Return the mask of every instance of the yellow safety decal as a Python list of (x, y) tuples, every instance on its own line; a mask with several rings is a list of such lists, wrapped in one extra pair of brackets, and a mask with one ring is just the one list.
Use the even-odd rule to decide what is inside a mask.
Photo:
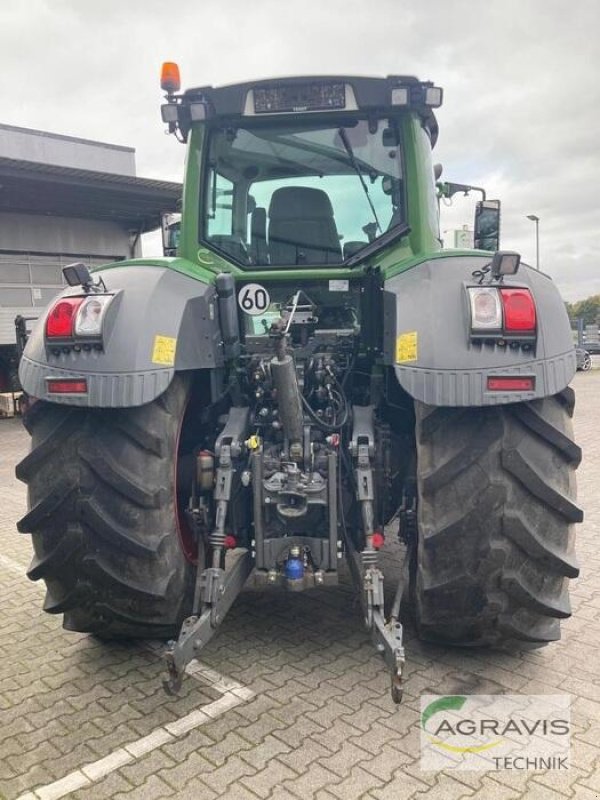
[(417, 348), (418, 337), (416, 331), (404, 333), (397, 337), (396, 346), (396, 363), (402, 363), (416, 361), (418, 357)]
[(176, 345), (177, 341), (176, 338), (158, 335), (155, 335), (152, 356), (152, 363), (160, 365), (173, 366), (175, 362)]

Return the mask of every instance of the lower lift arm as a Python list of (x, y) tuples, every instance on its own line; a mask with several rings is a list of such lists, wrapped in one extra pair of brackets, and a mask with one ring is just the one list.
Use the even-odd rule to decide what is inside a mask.
[(228, 571), (224, 569), (225, 521), (231, 496), (233, 468), (233, 459), (240, 456), (247, 435), (248, 409), (244, 407), (233, 407), (230, 411), (227, 424), (216, 442), (215, 449), (218, 462), (214, 495), (216, 506), (214, 529), (208, 538), (212, 556), (212, 566), (202, 569), (205, 546), (203, 533), (196, 529), (198, 540), (198, 567), (192, 614), (184, 621), (177, 641), (170, 642), (165, 657), (169, 676), (162, 682), (167, 693), (175, 695), (180, 689), (186, 666), (194, 659), (213, 636), (225, 615), (242, 589), (254, 566), (254, 559), (250, 551), (243, 552)]
[(399, 584), (390, 618), (386, 623), (384, 611), (383, 573), (378, 566), (378, 551), (373, 547), (374, 501), (372, 461), (375, 449), (373, 406), (353, 406), (353, 432), (350, 451), (354, 460), (357, 497), (360, 505), (366, 545), (362, 552), (357, 551), (350, 537), (345, 535), (345, 542), (348, 554), (348, 561), (353, 579), (360, 592), (361, 602), (365, 623), (376, 649), (382, 654), (391, 672), (391, 692), (394, 703), (400, 703), (402, 698), (402, 673), (405, 661), (402, 624), (398, 621), (402, 582)]
[(189, 616), (183, 623), (177, 642), (171, 642), (165, 654), (168, 672), (168, 676), (163, 683), (165, 690), (170, 694), (176, 694), (180, 689), (186, 666), (194, 659), (213, 636), (225, 615), (242, 589), (254, 566), (254, 562), (250, 552), (246, 550), (238, 559), (230, 570), (210, 568), (203, 571), (200, 578), (203, 609), (202, 614)]

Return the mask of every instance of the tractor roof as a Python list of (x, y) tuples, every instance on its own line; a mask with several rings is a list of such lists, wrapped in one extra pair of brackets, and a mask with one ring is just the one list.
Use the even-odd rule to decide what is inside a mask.
[(422, 116), (434, 145), (437, 138), (438, 126), (432, 109), (441, 106), (443, 91), (431, 83), (419, 81), (416, 77), (395, 75), (382, 78), (337, 75), (333, 76), (304, 76), (267, 79), (215, 87), (205, 86), (186, 90), (181, 97), (181, 105), (186, 106), (195, 106), (200, 109), (191, 115), (191, 120), (215, 117), (246, 117), (257, 118), (275, 115), (326, 112), (370, 111), (380, 113), (392, 109), (408, 108)]

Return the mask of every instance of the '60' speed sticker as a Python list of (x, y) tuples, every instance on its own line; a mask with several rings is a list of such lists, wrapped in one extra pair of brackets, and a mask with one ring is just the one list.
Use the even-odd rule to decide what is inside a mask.
[(238, 304), (244, 312), (250, 315), (259, 315), (265, 312), (268, 308), (270, 304), (270, 297), (268, 291), (262, 285), (255, 283), (251, 283), (242, 287), (238, 293)]

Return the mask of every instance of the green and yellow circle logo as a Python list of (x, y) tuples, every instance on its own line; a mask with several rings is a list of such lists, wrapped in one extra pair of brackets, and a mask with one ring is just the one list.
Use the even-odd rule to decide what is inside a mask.
[(503, 740), (496, 738), (491, 741), (474, 744), (459, 744), (478, 733), (480, 734), (484, 732), (474, 720), (450, 713), (460, 711), (468, 700), (467, 696), (443, 696), (429, 703), (421, 714), (421, 726), (433, 745), (441, 749), (454, 753), (478, 753), (483, 752), (502, 744)]

